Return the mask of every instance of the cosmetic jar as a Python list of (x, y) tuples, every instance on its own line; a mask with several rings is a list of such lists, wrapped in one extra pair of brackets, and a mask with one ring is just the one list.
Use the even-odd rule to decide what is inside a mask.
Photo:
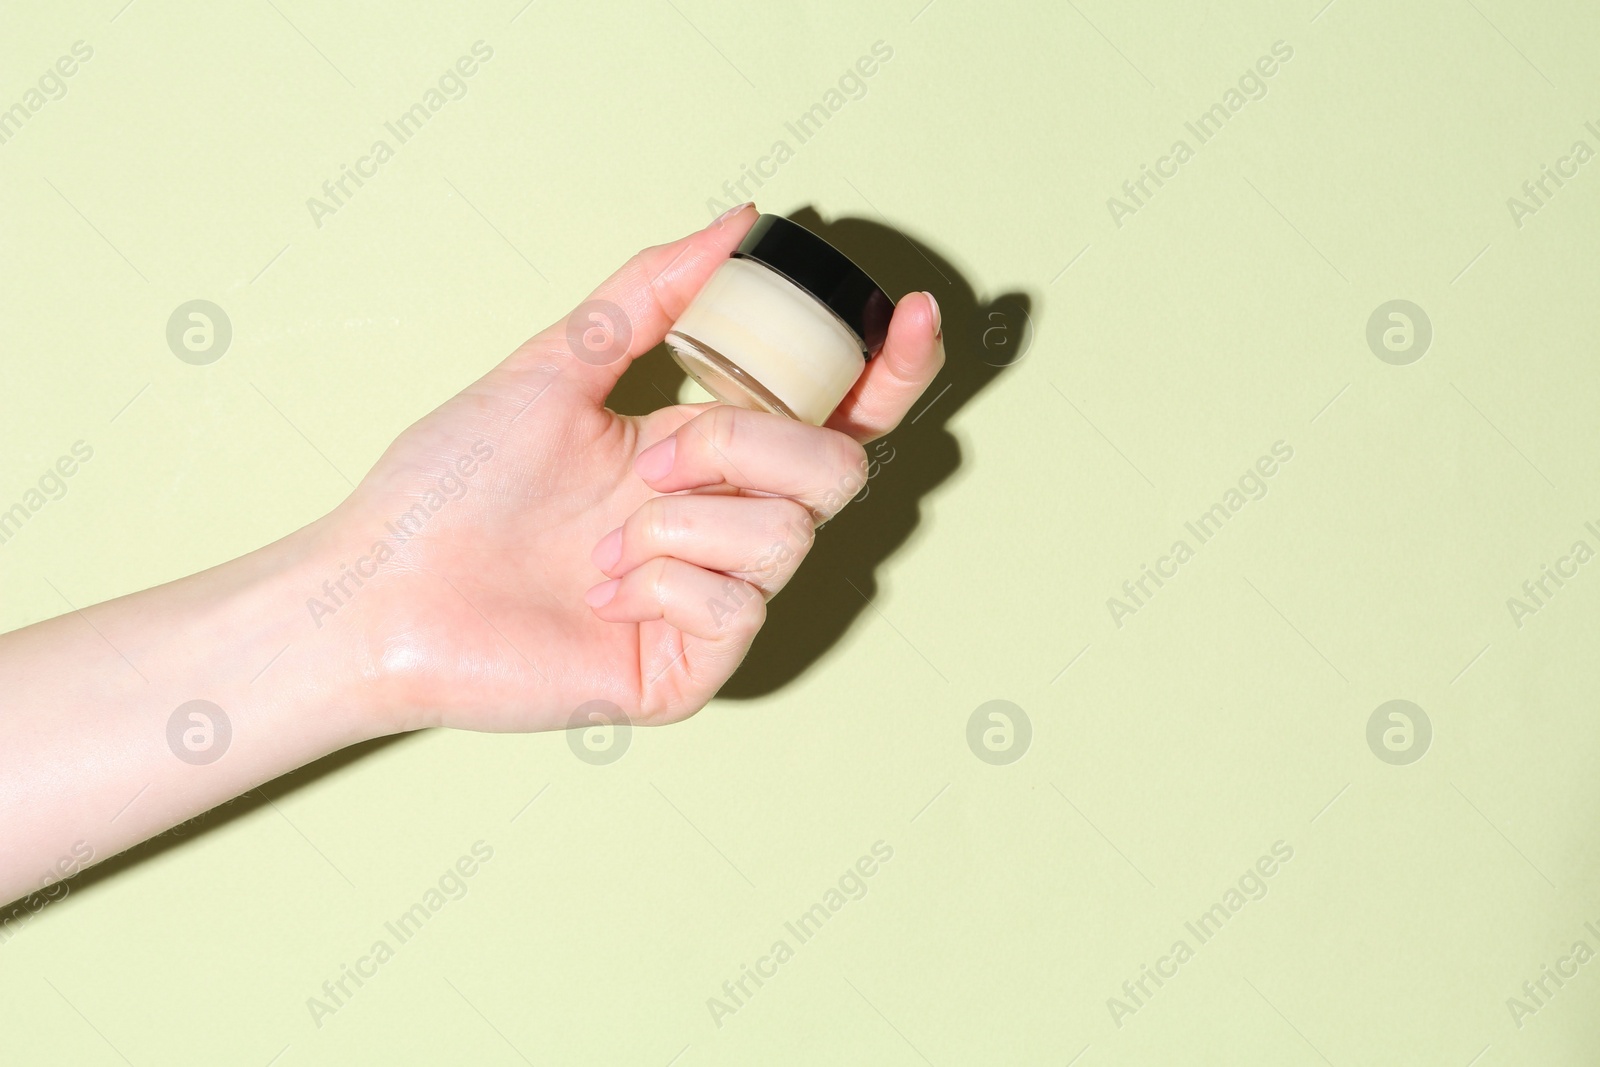
[(777, 413), (818, 426), (825, 422), (882, 346), (894, 304), (869, 275), (822, 238), (783, 216), (762, 214), (729, 259), (713, 274), (668, 332), (667, 343), (681, 367), (717, 399), (732, 406)]

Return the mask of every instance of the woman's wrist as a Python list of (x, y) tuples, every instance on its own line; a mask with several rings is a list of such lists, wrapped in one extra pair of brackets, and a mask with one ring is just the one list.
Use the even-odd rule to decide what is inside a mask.
[[(142, 671), (173, 707), (186, 700), (208, 700), (232, 719), (235, 754), (277, 774), (338, 748), (390, 732), (386, 682), (369, 647), (352, 627), (318, 626), (307, 605), (328, 573), (338, 573), (336, 516), (329, 516), (269, 545), (231, 561), (146, 592), (88, 609), (88, 616)], [(247, 742), (257, 745), (259, 753), (244, 750)]]
[(352, 611), (356, 598), (350, 568), (354, 555), (339, 511), (219, 569), (217, 584), (200, 591), (199, 623), (204, 627), (222, 628), (238, 641), (228, 685), (247, 699), (267, 701), (280, 710), (286, 722), (298, 722), (307, 737), (320, 738), (329, 751), (400, 730), (397, 711), (404, 701), (398, 682), (384, 663), (384, 637), (375, 627), (376, 611)]

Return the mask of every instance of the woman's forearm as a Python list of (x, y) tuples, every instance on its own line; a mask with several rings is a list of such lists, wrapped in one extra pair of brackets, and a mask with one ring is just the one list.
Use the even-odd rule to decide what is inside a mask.
[(0, 902), (13, 900), (176, 825), (223, 801), (332, 751), (383, 732), (371, 710), (378, 684), (346, 634), (314, 629), (307, 619), (305, 600), (326, 576), (318, 572), (318, 528), (314, 526), (237, 560), (168, 584), (63, 615), (0, 637), (0, 829)]

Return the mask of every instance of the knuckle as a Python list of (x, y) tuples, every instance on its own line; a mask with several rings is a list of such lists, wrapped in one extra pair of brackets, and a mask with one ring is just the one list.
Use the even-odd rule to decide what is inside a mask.
[(646, 549), (671, 544), (681, 524), (672, 498), (658, 496), (647, 501), (638, 511), (639, 523), (637, 532)]
[(654, 278), (649, 268), (649, 261), (653, 246), (645, 246), (636, 251), (624, 264), (618, 274), (628, 287), (647, 291), (653, 288)]
[(649, 561), (643, 568), (643, 583), (650, 600), (655, 604), (665, 606), (669, 596), (668, 584), (669, 584), (668, 558), (658, 556)]
[(740, 578), (724, 577), (716, 587), (715, 592), (708, 600), (713, 628), (719, 637), (739, 637), (753, 633), (765, 618), (766, 608), (764, 592), (756, 585)]
[(699, 413), (681, 425), (674, 433), (677, 441), (675, 470), (702, 472), (704, 467), (711, 457), (711, 449), (708, 443), (712, 430), (712, 422), (709, 417), (714, 408)]
[(814, 540), (815, 524), (813, 513), (806, 505), (788, 498), (775, 498), (764, 505), (763, 527), (759, 544), (743, 573), (769, 595), (782, 586), (784, 579), (795, 570), (808, 552)]
[(720, 404), (699, 415), (695, 421), (705, 420), (706, 439), (719, 455), (726, 455), (732, 451), (740, 418), (738, 409)]
[(761, 591), (746, 583), (751, 598), (740, 613), (740, 632), (747, 636), (752, 636), (760, 630), (767, 616), (767, 603)]
[(812, 510), (804, 504), (789, 498), (781, 498), (774, 506), (774, 542), (782, 544), (794, 544), (799, 552), (804, 552), (813, 542), (815, 535), (815, 522)]
[(840, 486), (853, 496), (867, 480), (868, 460), (865, 448), (853, 438), (841, 432), (833, 431), (831, 443), (831, 464), (839, 474)]

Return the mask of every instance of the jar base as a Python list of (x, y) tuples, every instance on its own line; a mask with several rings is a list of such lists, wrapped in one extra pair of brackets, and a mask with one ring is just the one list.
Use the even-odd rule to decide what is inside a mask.
[(801, 421), (795, 412), (741, 368), (716, 351), (676, 331), (670, 331), (666, 340), (675, 360), (686, 373), (722, 403), (746, 409), (770, 412)]

